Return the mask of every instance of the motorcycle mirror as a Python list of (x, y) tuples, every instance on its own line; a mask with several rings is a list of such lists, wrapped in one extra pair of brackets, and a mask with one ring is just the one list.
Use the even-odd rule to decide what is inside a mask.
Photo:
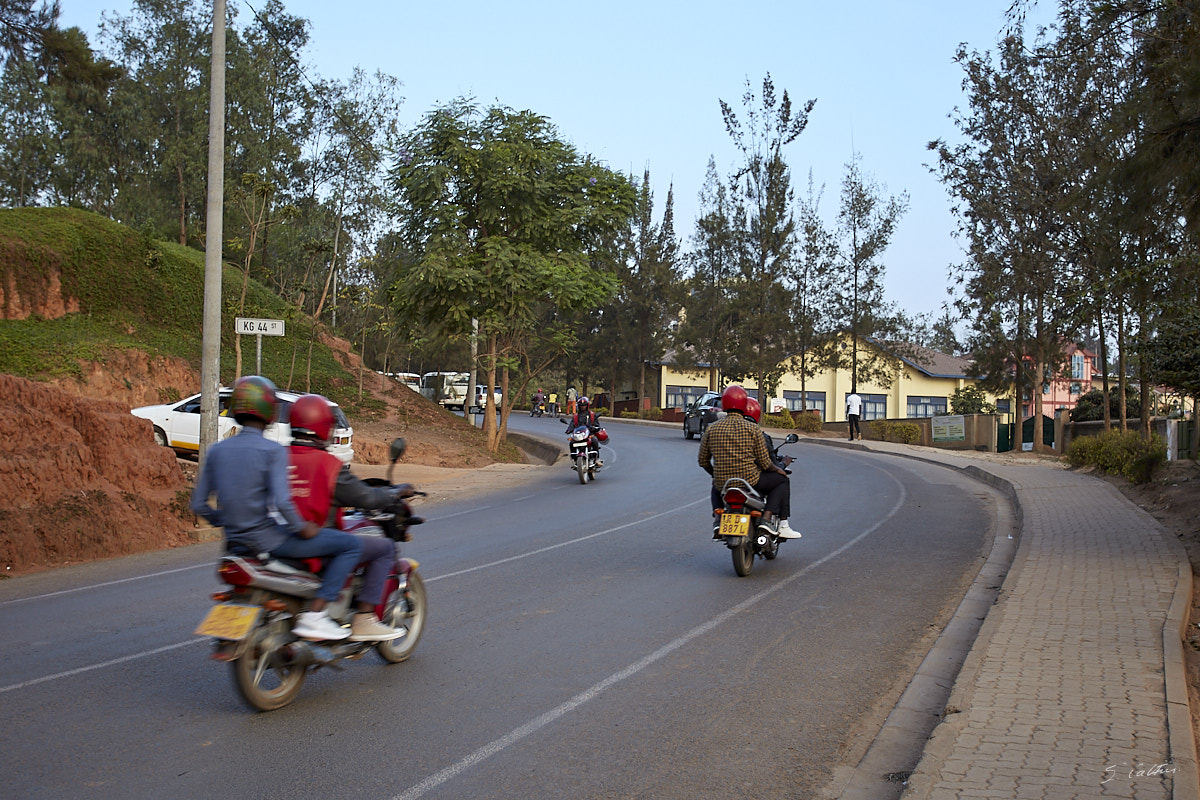
[(404, 454), (407, 446), (404, 437), (398, 437), (390, 444), (390, 459), (392, 463), (396, 463)]
[(791, 433), (786, 436), (784, 440), (784, 444), (794, 443), (799, 441), (799, 437), (794, 433)]

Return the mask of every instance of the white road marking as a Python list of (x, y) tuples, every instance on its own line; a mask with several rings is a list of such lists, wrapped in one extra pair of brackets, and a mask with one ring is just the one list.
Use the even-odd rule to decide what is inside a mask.
[(635, 675), (679, 649), (840, 555), (880, 528), (902, 508), (906, 500), (906, 492), (902, 484), (888, 473), (900, 488), (900, 498), (888, 514), (873, 525), (829, 554), (694, 628), (645, 657), (603, 680), (551, 710), (482, 747), (396, 796), (391, 800), (416, 800), (478, 764), (510, 747), (599, 696), (606, 690)]

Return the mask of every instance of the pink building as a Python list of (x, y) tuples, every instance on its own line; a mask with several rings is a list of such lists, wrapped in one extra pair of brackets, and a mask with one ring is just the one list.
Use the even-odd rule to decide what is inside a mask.
[[(1065, 349), (1069, 365), (1067, 376), (1056, 378), (1042, 385), (1042, 409), (1045, 416), (1053, 417), (1057, 408), (1069, 409), (1074, 407), (1079, 397), (1091, 389), (1093, 375), (1099, 375), (1100, 366), (1097, 362), (1097, 355), (1071, 342)], [(1026, 419), (1034, 415), (1034, 403), (1032, 398), (1022, 396), (1022, 418)]]

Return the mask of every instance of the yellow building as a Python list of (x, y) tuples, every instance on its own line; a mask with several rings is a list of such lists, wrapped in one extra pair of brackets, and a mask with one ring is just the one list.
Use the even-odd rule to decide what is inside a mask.
[[(860, 352), (869, 351), (893, 365), (889, 386), (860, 380), (857, 390), (863, 401), (863, 420), (882, 419), (900, 419), (946, 415), (950, 413), (950, 398), (956, 390), (979, 383), (977, 379), (968, 376), (969, 359), (914, 346), (892, 347), (860, 337)], [(719, 391), (725, 383), (715, 369), (704, 366), (686, 369), (674, 364), (660, 364), (660, 408), (684, 408), (707, 391)], [(850, 369), (825, 370), (804, 382), (805, 409), (818, 411), (825, 422), (845, 422), (846, 399), (853, 390)], [(781, 377), (776, 395), (789, 410), (801, 410), (801, 381), (795, 374), (788, 372)], [(1012, 411), (1012, 398), (998, 398), (988, 392), (988, 399), (996, 404), (998, 413), (1006, 414)], [(752, 379), (742, 383), (753, 395), (758, 386)]]

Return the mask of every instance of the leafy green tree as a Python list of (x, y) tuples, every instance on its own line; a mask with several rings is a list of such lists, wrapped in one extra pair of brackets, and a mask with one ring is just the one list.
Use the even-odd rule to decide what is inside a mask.
[[(139, 227), (147, 223), (187, 244), (192, 225), (200, 222), (204, 213), (207, 169), (208, 21), (191, 0), (135, 0), (130, 16), (107, 18), (101, 27), (102, 34), (113, 42), (120, 62), (129, 72), (114, 91), (116, 122), (123, 135), (120, 141), (118, 198), (114, 211), (115, 219)], [(162, 212), (173, 207), (171, 217)]]
[(823, 369), (819, 355), (832, 335), (831, 320), (837, 253), (837, 241), (826, 228), (819, 214), (819, 207), (822, 191), (816, 190), (810, 170), (807, 193), (797, 204), (799, 218), (797, 250), (791, 267), (791, 279), (794, 285), (792, 319), (798, 353), (791, 359), (789, 370), (801, 380), (801, 411), (807, 408), (807, 380), (816, 376)]
[(496, 106), (485, 109), (462, 98), (428, 113), (417, 128), (402, 138), (391, 175), (405, 245), (417, 256), (410, 264), (396, 263), (392, 302), (398, 317), (466, 339), (478, 320), (480, 360), (488, 379), (481, 383), (504, 386), (505, 408), (499, 429), (493, 413), (484, 414), (489, 446), (494, 452), (502, 441), (513, 396), (496, 372), (525, 360), (527, 380), (548, 364), (528, 360), (530, 342), (536, 335), (556, 339), (564, 351), (574, 332), (548, 322), (549, 310), (566, 313), (602, 304), (617, 287), (611, 271), (619, 254), (609, 247), (635, 211), (635, 192), (626, 178), (575, 152), (544, 116)]
[(955, 415), (978, 414), (996, 414), (996, 408), (994, 404), (987, 400), (987, 396), (982, 389), (975, 385), (968, 385), (955, 390), (950, 397), (950, 412)]
[(1071, 252), (1062, 210), (1066, 198), (1079, 187), (1080, 177), (1066, 138), (1071, 127), (1063, 122), (1075, 114), (1079, 72), (1070, 72), (1071, 63), (1033, 56), (1015, 34), (1000, 44), (998, 66), (989, 57), (959, 50), (958, 59), (965, 69), (969, 108), (955, 118), (967, 141), (954, 147), (938, 141), (929, 145), (938, 155), (937, 173), (956, 199), (960, 234), (967, 244), (968, 259), (958, 270), (965, 294), (959, 305), (974, 328), (969, 347), (986, 388), (1003, 392), (1015, 380), (1023, 396), (1033, 398), (1034, 449), (1042, 450), (1042, 385), (1060, 374), (1066, 365), (1062, 343), (1077, 338), (1077, 329), (1087, 303), (1087, 282)]
[(0, 53), (8, 64), (29, 60), (34, 53), (42, 51), (47, 35), (55, 29), (60, 10), (59, 0), (37, 4), (37, 0), (0, 0)]
[(782, 151), (805, 131), (815, 99), (795, 109), (786, 90), (779, 96), (768, 73), (757, 96), (748, 79), (743, 97), (741, 117), (722, 99), (720, 105), (725, 128), (740, 154), (741, 162), (729, 179), (730, 196), (738, 211), (734, 218), (743, 224), (735, 231), (738, 248), (738, 277), (731, 287), (734, 294), (732, 328), (735, 335), (729, 370), (732, 377), (755, 377), (762, 401), (771, 396), (797, 347), (791, 324), (792, 290), (788, 280), (797, 242), (791, 171)]
[(719, 377), (731, 364), (734, 339), (733, 288), (738, 262), (737, 232), (742, 226), (742, 212), (733, 205), (727, 188), (720, 178), (714, 161), (710, 159), (700, 197), (701, 209), (692, 238), (693, 248), (684, 258), (685, 267), (690, 273), (684, 280), (684, 306), (675, 336), (675, 362), (685, 369), (713, 369)]
[(895, 373), (896, 359), (879, 348), (862, 347), (862, 337), (892, 342), (892, 351), (899, 347), (906, 320), (883, 296), (884, 263), (883, 256), (908, 205), (907, 193), (885, 197), (886, 187), (881, 187), (861, 169), (861, 155), (855, 154), (845, 167), (838, 217), (838, 275), (833, 282), (832, 313), (836, 328), (849, 333), (849, 341), (844, 337), (832, 337), (821, 355), (821, 363), (827, 368), (848, 370), (851, 374), (852, 389), (856, 391), (860, 382), (889, 386)]
[[(1079, 397), (1070, 412), (1070, 419), (1077, 422), (1090, 421), (1099, 421), (1105, 418), (1105, 395), (1102, 390), (1092, 389)], [(1124, 407), (1132, 417), (1140, 416), (1140, 399), (1138, 391), (1130, 385), (1127, 389), (1127, 396)], [(1108, 416), (1119, 416), (1122, 406), (1116, 397), (1109, 395), (1108, 402)]]

